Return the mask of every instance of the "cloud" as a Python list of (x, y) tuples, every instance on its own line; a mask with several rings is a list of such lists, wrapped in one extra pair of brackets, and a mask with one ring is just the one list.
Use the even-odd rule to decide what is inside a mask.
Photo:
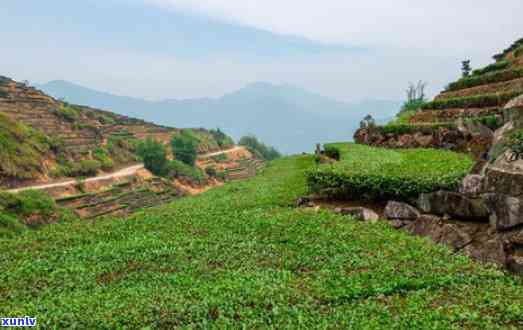
[(358, 45), (385, 45), (394, 47), (431, 49), (435, 52), (474, 47), (476, 51), (491, 51), (502, 47), (519, 37), (523, 28), (523, 21), (519, 17), (523, 7), (521, 0), (505, 0), (501, 3), (488, 0), (445, 0), (433, 1), (393, 0), (367, 0), (363, 1), (335, 0), (310, 1), (300, 0), (143, 0), (148, 3), (167, 7), (171, 7), (205, 14), (238, 23), (256, 27), (277, 33), (297, 35), (325, 42)]

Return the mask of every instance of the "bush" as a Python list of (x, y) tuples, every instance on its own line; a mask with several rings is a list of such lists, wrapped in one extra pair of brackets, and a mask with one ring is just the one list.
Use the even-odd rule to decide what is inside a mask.
[(502, 53), (494, 55), (493, 58), (497, 61), (501, 61), (505, 57), (511, 52), (515, 50), (523, 44), (523, 38), (522, 38), (513, 43), (509, 48), (505, 49)]
[(15, 217), (4, 213), (0, 211), (0, 238), (8, 238), (13, 237), (21, 233), (26, 229), (24, 225)]
[(245, 136), (240, 139), (239, 144), (240, 145), (244, 146), (252, 153), (258, 158), (270, 161), (281, 157), (281, 155), (274, 147), (270, 147), (264, 144), (260, 141), (255, 136), (251, 135), (252, 136)]
[(75, 108), (74, 107), (64, 103), (59, 107), (58, 112), (57, 110), (59, 116), (68, 121), (73, 122), (77, 120), (79, 116), (79, 111)]
[(494, 131), (498, 129), (502, 126), (503, 126), (503, 121), (498, 118), (498, 117), (494, 115), (491, 115), (487, 116), (470, 119), (473, 123), (479, 123), (489, 128)]
[(198, 141), (196, 137), (188, 130), (182, 130), (181, 133), (173, 136), (171, 142), (172, 150), (175, 156), (175, 158), (185, 163), (190, 166), (194, 166), (197, 158), (198, 146)]
[(138, 145), (137, 152), (143, 161), (145, 167), (154, 174), (160, 176), (165, 176), (168, 172), (168, 164), (165, 147), (164, 145), (150, 138), (143, 141)]
[(169, 176), (172, 178), (183, 178), (187, 179), (192, 182), (199, 184), (205, 183), (205, 176), (201, 169), (197, 167), (193, 167), (181, 161), (177, 160), (172, 160), (174, 161), (169, 162), (168, 168)]
[(234, 145), (234, 141), (228, 136), (218, 128), (216, 130), (212, 129), (211, 128), (210, 133), (216, 141), (219, 146), (223, 149), (224, 148), (229, 147)]
[(102, 165), (99, 161), (95, 160), (81, 160), (80, 162), (73, 165), (73, 167), (72, 172), (73, 176), (94, 176), (99, 172), (102, 167)]
[(502, 106), (515, 97), (521, 94), (521, 91), (517, 92), (513, 92), (497, 94), (489, 94), (476, 96), (464, 97), (453, 98), (440, 100), (436, 100), (423, 105), (423, 110), (441, 110), (453, 108), (476, 108)]
[(375, 129), (382, 134), (392, 134), (397, 135), (410, 134), (418, 132), (425, 132), (429, 133), (440, 128), (455, 129), (457, 128), (456, 124), (450, 123), (437, 123), (420, 125), (410, 124), (397, 124), (394, 122), (383, 126), (379, 126)]
[(468, 173), (473, 164), (472, 159), (466, 155), (441, 150), (421, 149), (394, 150), (350, 144), (335, 144), (343, 152), (341, 161), (333, 165), (322, 165), (310, 170), (306, 174), (308, 185), (311, 192), (323, 194), (333, 197), (346, 199), (393, 200), (409, 201), (417, 198), (420, 194), (440, 190), (456, 190), (464, 176)]
[(518, 130), (514, 132), (512, 132), (509, 136), (508, 141), (505, 143), (508, 148), (519, 157), (521, 155), (523, 155), (523, 130)]
[(213, 178), (217, 177), (217, 172), (215, 168), (213, 167), (208, 167), (204, 169), (206, 170), (205, 171), (208, 176)]
[(454, 91), (477, 86), (495, 83), (507, 81), (520, 78), (523, 78), (523, 69), (510, 69), (508, 70), (498, 71), (478, 76), (472, 76), (467, 78), (461, 79), (456, 82), (449, 84), (446, 91)]
[(53, 199), (46, 193), (42, 191), (28, 190), (15, 194), (13, 194), (4, 192), (0, 193), (0, 211), (2, 211), (24, 217), (28, 217), (33, 215), (37, 215), (47, 217), (51, 216), (56, 210), (56, 205)]
[(113, 169), (114, 167), (114, 162), (110, 157), (107, 150), (99, 147), (99, 148), (95, 149), (94, 153), (93, 153), (96, 160), (100, 162), (101, 166), (101, 168), (105, 171), (109, 171)]
[(325, 145), (325, 155), (330, 158), (339, 161), (341, 156), (340, 150), (336, 147), (331, 145), (327, 145), (326, 147)]
[(511, 64), (508, 60), (504, 60), (489, 65), (482, 69), (477, 69), (472, 72), (472, 76), (477, 76), (485, 74), (490, 72), (502, 70), (507, 69)]

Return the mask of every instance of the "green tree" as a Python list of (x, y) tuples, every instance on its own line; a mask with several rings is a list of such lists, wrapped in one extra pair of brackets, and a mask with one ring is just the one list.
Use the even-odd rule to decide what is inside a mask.
[(472, 70), (470, 64), (471, 61), (469, 60), (464, 60), (466, 61), (462, 61), (462, 72), (463, 78), (469, 77)]
[(137, 149), (137, 153), (143, 161), (146, 168), (154, 174), (160, 176), (164, 176), (167, 172), (167, 168), (168, 162), (167, 160), (165, 146), (162, 144), (150, 138), (149, 138), (139, 144)]
[(175, 158), (181, 161), (190, 166), (194, 166), (196, 161), (198, 148), (198, 139), (194, 136), (190, 130), (182, 130), (180, 134), (173, 135), (171, 142), (172, 150), (175, 156)]
[(273, 147), (268, 146), (258, 140), (258, 138), (252, 135), (248, 135), (250, 136), (245, 136), (240, 139), (239, 144), (240, 145), (244, 146), (252, 153), (258, 158), (266, 160), (272, 160), (281, 157), (280, 152)]

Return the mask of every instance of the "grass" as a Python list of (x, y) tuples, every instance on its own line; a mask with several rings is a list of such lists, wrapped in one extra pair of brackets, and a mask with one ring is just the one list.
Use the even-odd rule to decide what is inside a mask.
[(13, 121), (3, 114), (0, 114), (0, 176), (19, 179), (30, 179), (38, 177), (42, 172), (42, 165), (45, 156), (49, 151), (51, 147), (50, 139), (46, 135), (27, 126), (17, 121)]
[(425, 239), (411, 237), (384, 224), (365, 224), (325, 211), (317, 212), (293, 208), (294, 200), (307, 192), (304, 172), (313, 166), (313, 157), (302, 156), (276, 160), (259, 176), (250, 180), (232, 183), (195, 197), (181, 199), (168, 205), (137, 213), (126, 220), (109, 218), (93, 222), (77, 222), (48, 226), (38, 231), (30, 231), (17, 238), (0, 241), (1, 261), (9, 270), (0, 273), (0, 292), (4, 298), (0, 307), (0, 316), (35, 315), (41, 328), (180, 328), (297, 329), (301, 328), (406, 329), (480, 329), (517, 328), (523, 326), (522, 281), (491, 268), (479, 265)]
[(311, 191), (345, 199), (396, 200), (411, 200), (417, 198), (421, 193), (439, 190), (455, 190), (473, 165), (473, 161), (469, 156), (448, 151), (429, 149), (417, 149), (393, 150), (346, 143), (331, 144), (341, 150), (341, 161), (333, 165), (322, 165), (307, 172), (307, 179)]

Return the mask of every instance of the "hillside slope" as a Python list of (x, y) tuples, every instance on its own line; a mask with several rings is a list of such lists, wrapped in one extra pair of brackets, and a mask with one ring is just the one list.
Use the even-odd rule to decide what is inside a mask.
[[(165, 144), (169, 143), (173, 134), (178, 134), (181, 130), (153, 124), (141, 120), (85, 106), (74, 105), (57, 100), (36, 89), (14, 81), (6, 77), (0, 77), (0, 142), (3, 147), (0, 153), (2, 160), (0, 164), (0, 187), (15, 187), (30, 181), (39, 181), (43, 182), (64, 177), (93, 175), (102, 171), (108, 171), (137, 162), (136, 147), (138, 141), (150, 138)], [(199, 153), (207, 153), (231, 146), (220, 146), (209, 131), (202, 129), (192, 129), (199, 142)]]
[(237, 139), (246, 134), (255, 134), (268, 144), (273, 145), (285, 153), (297, 153), (311, 150), (316, 143), (343, 140), (351, 136), (361, 118), (370, 113), (378, 119), (391, 117), (400, 107), (400, 102), (390, 101), (370, 100), (352, 104), (340, 102), (290, 85), (276, 85), (268, 83), (254, 83), (218, 98), (206, 98), (152, 102), (129, 97), (123, 97), (101, 92), (64, 81), (53, 81), (38, 87), (54, 96), (79, 104), (89, 104), (146, 120), (181, 127), (200, 127), (213, 128), (220, 127)]
[(523, 324), (521, 299), (523, 287), (520, 281), (497, 270), (477, 264), (445, 248), (394, 230), (382, 223), (372, 224), (354, 221), (327, 211), (316, 211), (289, 207), (298, 197), (307, 192), (303, 172), (313, 166), (313, 156), (300, 156), (275, 161), (262, 175), (248, 181), (233, 183), (193, 198), (182, 199), (165, 206), (137, 213), (127, 222), (109, 218), (93, 223), (67, 223), (24, 234), (23, 238), (0, 240), (3, 260), (11, 266), (8, 272), (0, 272), (0, 292), (10, 298), (0, 305), (0, 315), (37, 315), (41, 327), (63, 327), (98, 328), (102, 319), (106, 328), (277, 328), (436, 329), (487, 329), (520, 328)]

